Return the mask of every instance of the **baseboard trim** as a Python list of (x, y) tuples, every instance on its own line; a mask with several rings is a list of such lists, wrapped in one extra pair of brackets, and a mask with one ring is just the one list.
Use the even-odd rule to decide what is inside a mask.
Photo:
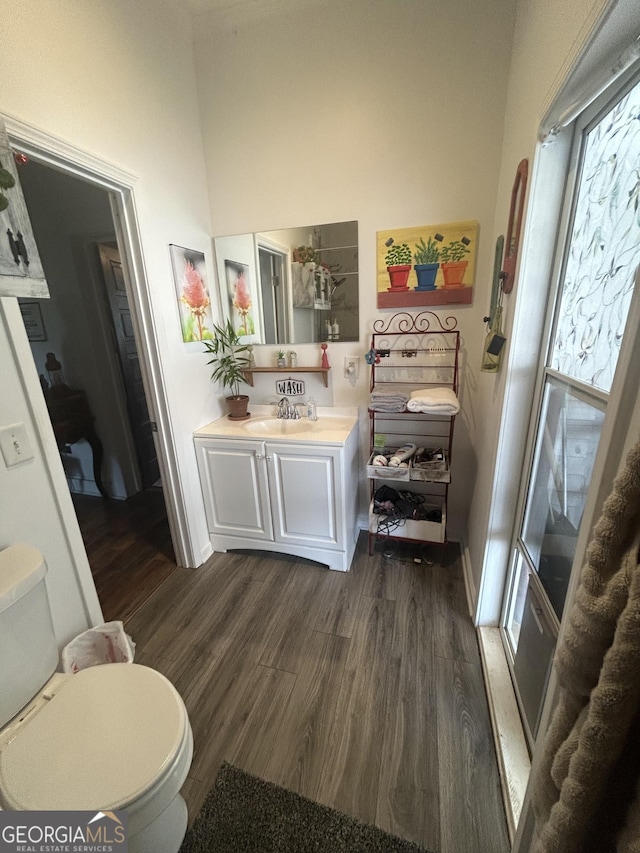
[(501, 782), (502, 791), (510, 837), (513, 841), (521, 813), (531, 765), (529, 754), (499, 628), (481, 626), (477, 628), (483, 670)]
[(214, 551), (213, 547), (210, 541), (207, 541), (203, 546), (200, 551), (200, 561), (196, 567), (197, 568), (201, 567), (209, 558), (213, 555)]
[(475, 618), (477, 595), (477, 591), (474, 583), (470, 557), (467, 545), (464, 541), (460, 541), (460, 549), (463, 571), (464, 582), (468, 609), (470, 615), (473, 621)]

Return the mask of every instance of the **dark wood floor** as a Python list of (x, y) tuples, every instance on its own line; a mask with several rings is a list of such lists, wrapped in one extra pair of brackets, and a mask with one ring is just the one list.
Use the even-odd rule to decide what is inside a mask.
[(127, 620), (176, 568), (163, 495), (161, 488), (150, 488), (125, 501), (108, 500), (98, 497), (71, 494), (105, 621)]
[[(363, 536), (350, 573), (333, 572), (307, 561), (255, 552), (216, 554), (199, 570), (175, 569), (151, 596), (128, 618), (125, 603), (114, 618), (125, 618), (126, 628), (137, 644), (136, 660), (167, 674), (185, 699), (195, 737), (194, 761), (184, 791), (193, 820), (223, 760), (425, 846), (438, 853), (502, 853), (509, 845), (475, 631), (467, 613), (460, 561), (455, 546), (448, 546), (442, 565), (415, 564), (410, 554), (389, 560), (378, 553), (369, 558)], [(117, 548), (118, 533), (105, 539), (111, 556)]]

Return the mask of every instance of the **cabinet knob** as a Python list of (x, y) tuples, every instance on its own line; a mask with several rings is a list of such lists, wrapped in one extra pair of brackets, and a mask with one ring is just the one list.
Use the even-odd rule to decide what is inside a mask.
[(258, 460), (262, 459), (262, 454), (257, 452), (255, 454), (255, 458)]
[(266, 461), (270, 462), (272, 460), (272, 456), (270, 455), (266, 455)]

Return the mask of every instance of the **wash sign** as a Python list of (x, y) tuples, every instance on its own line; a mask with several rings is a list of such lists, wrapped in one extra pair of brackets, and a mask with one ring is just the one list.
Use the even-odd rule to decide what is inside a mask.
[(277, 394), (285, 396), (297, 396), (304, 395), (305, 391), (305, 385), (304, 381), (287, 378), (289, 379), (277, 380), (275, 384)]

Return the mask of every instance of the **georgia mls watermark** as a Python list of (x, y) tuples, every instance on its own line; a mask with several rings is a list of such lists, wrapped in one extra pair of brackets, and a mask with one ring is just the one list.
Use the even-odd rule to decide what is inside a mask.
[(24, 811), (18, 812), (0, 811), (0, 853), (128, 853), (127, 815), (125, 811), (90, 812), (86, 811)]

